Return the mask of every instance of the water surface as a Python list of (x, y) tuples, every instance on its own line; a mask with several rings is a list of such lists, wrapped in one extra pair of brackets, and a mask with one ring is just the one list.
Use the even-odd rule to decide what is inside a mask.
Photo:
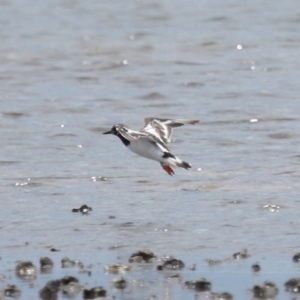
[[(38, 292), (46, 282), (67, 275), (77, 276), (86, 288), (101, 285), (108, 290), (108, 296), (118, 299), (185, 299), (194, 299), (195, 293), (184, 288), (184, 281), (205, 277), (211, 281), (214, 292), (228, 291), (236, 299), (252, 299), (252, 286), (271, 279), (279, 289), (278, 299), (290, 299), (290, 295), (284, 291), (284, 283), (299, 273), (299, 266), (292, 262), (292, 256), (300, 250), (298, 212), (299, 204), (299, 55), (300, 3), (291, 0), (283, 2), (265, 1), (168, 1), (52, 1), (14, 0), (0, 2), (1, 43), (0, 48), (0, 79), (1, 94), (0, 109), (2, 146), (0, 154), (1, 206), (0, 214), (2, 273), (8, 278), (0, 285), (15, 284), (22, 290), (22, 298), (37, 298)], [(172, 152), (193, 165), (190, 171), (176, 169), (174, 177), (168, 176), (157, 163), (133, 155), (115, 137), (100, 135), (116, 123), (124, 123), (137, 130), (143, 126), (143, 118), (149, 116), (200, 119), (200, 125), (180, 127), (173, 135)], [(157, 256), (172, 255), (184, 261), (187, 267), (180, 272), (181, 282), (170, 282), (166, 273), (156, 271), (156, 261), (148, 267), (136, 266), (124, 277), (132, 284), (121, 293), (110, 289), (109, 282), (114, 276), (105, 274), (103, 265), (128, 261), (131, 254), (142, 248), (150, 248)], [(39, 274), (32, 287), (14, 276), (15, 261), (32, 260), (37, 266), (40, 256), (49, 256), (55, 261), (55, 268), (51, 274)], [(61, 269), (60, 260), (65, 256), (81, 260), (85, 265), (93, 264), (92, 275), (79, 274), (77, 269)], [(225, 260), (245, 247), (252, 257), (242, 261)], [(70, 212), (84, 203), (94, 208), (92, 213), (84, 216)], [(250, 266), (256, 262), (261, 263), (262, 271), (255, 276)], [(210, 267), (204, 259), (220, 259), (222, 264)], [(134, 285), (132, 280), (144, 280), (144, 285)], [(187, 269), (194, 264), (198, 265), (195, 271)], [(54, 247), (60, 252), (49, 252)], [(106, 180), (94, 180), (104, 176)]]

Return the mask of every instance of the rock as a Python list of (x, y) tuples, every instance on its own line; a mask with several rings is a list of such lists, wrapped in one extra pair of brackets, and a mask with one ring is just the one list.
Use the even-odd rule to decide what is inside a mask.
[(271, 282), (267, 281), (262, 285), (260, 286), (257, 285), (253, 287), (253, 294), (255, 298), (262, 299), (266, 299), (273, 298), (277, 295), (278, 291), (278, 290), (275, 284)]
[(60, 280), (60, 289), (62, 292), (62, 293), (68, 297), (73, 298), (80, 292), (81, 288), (78, 279), (72, 276), (66, 276)]
[(8, 285), (4, 287), (4, 295), (5, 297), (18, 298), (21, 296), (21, 291), (14, 285)]
[(40, 269), (42, 273), (46, 273), (51, 271), (54, 265), (52, 260), (50, 258), (46, 257), (41, 257), (40, 260)]
[(261, 266), (260, 268), (259, 264), (253, 264), (252, 267), (251, 266), (253, 272), (259, 272), (261, 270)]
[(132, 254), (129, 260), (129, 262), (133, 263), (150, 262), (153, 258), (157, 258), (156, 257), (152, 251), (148, 249), (142, 249), (144, 250), (140, 250), (137, 252)]
[(79, 281), (76, 277), (70, 276), (66, 276), (64, 277), (60, 280), (61, 286), (69, 285), (71, 283), (78, 283)]
[(116, 278), (111, 281), (111, 283), (110, 283), (112, 288), (119, 289), (125, 289), (127, 284), (125, 279), (121, 277), (120, 278)]
[(106, 266), (104, 267), (106, 272), (112, 274), (120, 274), (125, 273), (129, 271), (130, 271), (131, 267), (125, 264), (120, 263), (118, 264)]
[(80, 292), (81, 288), (78, 279), (72, 276), (66, 276), (59, 280), (57, 280), (49, 281), (45, 286), (45, 287), (40, 290), (40, 298), (44, 300), (56, 300), (58, 297), (58, 292), (60, 291), (67, 297), (73, 298)]
[(75, 267), (84, 268), (84, 267), (83, 263), (77, 260), (72, 260), (67, 257), (66, 257), (61, 260), (61, 267), (64, 268), (68, 268)]
[(100, 297), (106, 297), (106, 293), (107, 293), (105, 289), (104, 288), (100, 286), (101, 287), (95, 287), (89, 290), (85, 289), (83, 292), (83, 298), (86, 299), (94, 299)]
[(300, 252), (296, 254), (293, 256), (293, 261), (296, 262), (300, 262)]
[(21, 279), (29, 280), (34, 279), (36, 278), (37, 270), (33, 263), (29, 261), (24, 261), (26, 262), (21, 262), (18, 264), (17, 265), (15, 269), (16, 276)]
[(58, 296), (57, 295), (59, 291), (60, 284), (60, 280), (52, 280), (54, 281), (49, 281), (45, 286), (45, 287), (40, 290), (39, 294), (41, 299), (46, 300), (56, 300)]
[(166, 269), (171, 270), (179, 270), (184, 268), (185, 267), (184, 263), (180, 260), (174, 258), (170, 258), (165, 261), (164, 261), (163, 265), (161, 265), (157, 266), (157, 270), (162, 270)]
[(221, 293), (212, 293), (211, 296), (212, 296), (212, 300), (233, 300), (233, 296), (229, 293), (225, 292)]
[(289, 280), (285, 283), (285, 287), (286, 291), (294, 293), (300, 293), (300, 278), (293, 278)]

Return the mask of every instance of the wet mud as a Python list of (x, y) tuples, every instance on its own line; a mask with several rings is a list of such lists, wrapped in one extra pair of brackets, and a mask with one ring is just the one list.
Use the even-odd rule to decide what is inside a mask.
[[(118, 300), (271, 299), (284, 300), (299, 299), (300, 225), (299, 219), (300, 161), (299, 17), (300, 1), (217, 1), (142, 0), (138, 1), (0, 0), (0, 116), (1, 138), (0, 165), (0, 255), (0, 299), (113, 299)], [(136, 156), (116, 139), (105, 139), (102, 133), (115, 124), (123, 123), (138, 130), (146, 117), (200, 119), (200, 124), (175, 129), (169, 145), (171, 151), (193, 166), (188, 172), (177, 167), (174, 177), (168, 176), (158, 163)]]
[[(235, 285), (232, 273), (239, 268), (239, 261), (235, 259), (227, 259), (221, 264), (210, 264), (208, 269), (203, 268), (208, 259), (198, 261), (191, 267), (187, 267), (183, 261), (169, 256), (159, 256), (149, 249), (142, 249), (129, 255), (127, 264), (119, 262), (111, 265), (104, 265), (95, 258), (91, 259), (92, 263), (86, 264), (82, 261), (66, 257), (62, 258), (60, 264), (55, 264), (50, 257), (40, 257), (40, 270), (30, 261), (16, 263), (14, 275), (9, 272), (7, 276), (1, 274), (1, 280), (3, 287), (1, 292), (3, 297), (22, 299), (28, 295), (27, 285), (30, 285), (31, 295), (42, 300), (53, 300), (67, 297), (73, 299), (131, 299), (133, 293), (135, 299), (165, 299), (161, 293), (161, 288), (166, 286), (171, 294), (175, 292), (189, 299), (197, 299), (226, 300), (235, 299), (234, 294), (240, 287)], [(292, 278), (280, 285), (268, 280), (253, 286), (249, 286), (240, 291), (240, 294), (249, 299), (277, 299), (277, 295), (288, 295), (296, 297), (300, 294), (300, 278)], [(228, 291), (216, 291), (215, 286), (219, 285), (217, 276), (213, 274), (218, 271), (225, 272)], [(256, 273), (263, 270), (258, 270), (259, 264), (250, 264), (246, 274), (256, 281), (260, 281), (260, 276)], [(59, 279), (52, 279), (59, 274), (68, 273)], [(211, 280), (198, 276), (205, 273)], [(201, 266), (201, 270), (197, 270), (196, 263)], [(14, 277), (19, 280), (14, 284)], [(39, 289), (40, 282), (45, 282)], [(231, 256), (235, 258), (238, 251)], [(241, 252), (245, 254), (245, 248)], [(239, 282), (238, 276), (235, 281)], [(249, 260), (250, 255), (246, 254)], [(225, 269), (222, 264), (226, 264)]]

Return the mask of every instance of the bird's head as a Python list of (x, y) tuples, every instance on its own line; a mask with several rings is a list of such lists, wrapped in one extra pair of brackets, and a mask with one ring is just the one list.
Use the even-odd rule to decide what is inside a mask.
[(118, 131), (116, 127), (118, 125), (114, 125), (111, 129), (111, 130), (104, 132), (102, 133), (105, 134), (111, 134), (118, 135)]
[(127, 146), (131, 143), (130, 142), (125, 136), (124, 138), (124, 132), (126, 132), (129, 130), (124, 126), (126, 125), (119, 124), (112, 126), (111, 130), (108, 131), (103, 133), (104, 134), (112, 134), (120, 138), (120, 139), (126, 147)]
[(115, 125), (111, 128), (112, 129), (108, 131), (103, 133), (104, 134), (112, 134), (116, 136), (120, 136), (119, 130), (120, 126), (119, 124)]

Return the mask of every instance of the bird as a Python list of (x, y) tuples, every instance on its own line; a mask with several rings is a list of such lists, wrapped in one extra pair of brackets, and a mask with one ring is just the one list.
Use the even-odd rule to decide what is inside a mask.
[(190, 164), (173, 155), (168, 148), (167, 145), (171, 140), (172, 129), (187, 124), (196, 124), (200, 121), (198, 120), (174, 119), (158, 118), (149, 117), (144, 119), (144, 127), (139, 131), (135, 131), (122, 124), (116, 124), (108, 131), (102, 134), (112, 134), (118, 137), (126, 147), (137, 155), (159, 162), (164, 170), (171, 176), (175, 174), (171, 166), (179, 167), (187, 170), (192, 167)]

